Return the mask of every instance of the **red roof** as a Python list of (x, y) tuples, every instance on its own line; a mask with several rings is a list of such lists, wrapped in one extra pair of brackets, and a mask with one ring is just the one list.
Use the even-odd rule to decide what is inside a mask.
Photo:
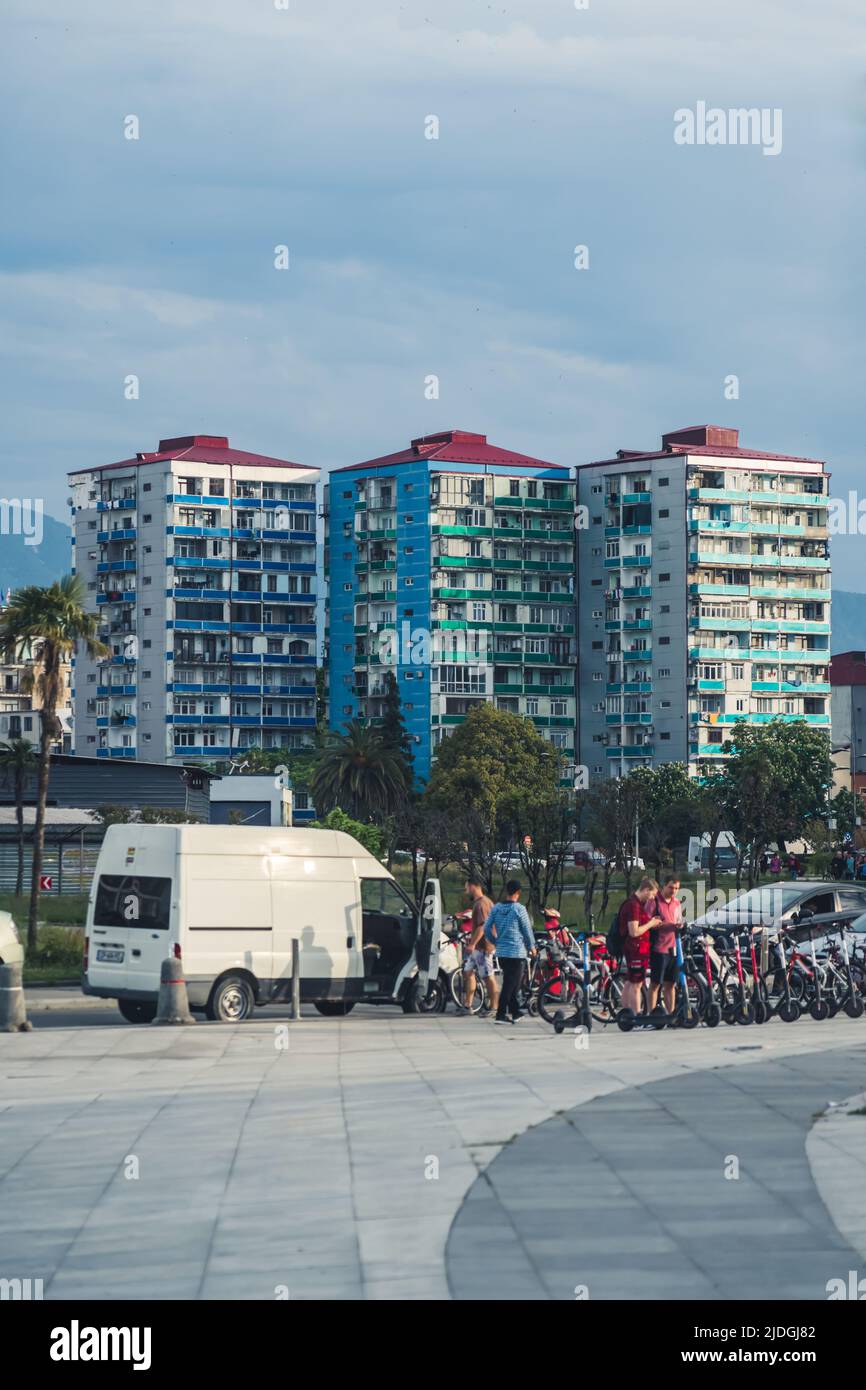
[(481, 466), (494, 465), (508, 465), (569, 471), (566, 465), (548, 462), (489, 444), (486, 435), (459, 430), (448, 430), (413, 439), (407, 449), (334, 470), (335, 473), (370, 469), (376, 467), (390, 467), (424, 458), (442, 462), (477, 464)]
[(133, 467), (138, 465), (172, 460), (221, 464), (298, 469), (305, 469), (305, 465), (231, 448), (227, 436), (191, 435), (160, 440), (158, 450), (151, 453), (139, 453), (133, 458), (105, 465), (73, 470), (71, 475)]
[(833, 655), (829, 664), (829, 677), (831, 685), (838, 686), (866, 685), (866, 651), (850, 651), (842, 654)]
[(609, 464), (615, 465), (624, 461), (652, 460), (677, 455), (688, 454), (747, 459), (817, 464), (824, 468), (824, 461), (810, 458), (741, 448), (739, 444), (739, 429), (709, 425), (700, 425), (681, 429), (663, 434), (661, 450), (641, 452), (621, 449), (615, 458), (598, 460), (578, 467), (590, 467)]

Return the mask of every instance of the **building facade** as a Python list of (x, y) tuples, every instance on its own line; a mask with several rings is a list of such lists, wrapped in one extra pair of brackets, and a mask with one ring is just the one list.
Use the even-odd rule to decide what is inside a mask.
[[(39, 714), (41, 703), (38, 691), (39, 655), (37, 648), (35, 654), (23, 653), (20, 661), (0, 663), (0, 743), (23, 739), (37, 747), (41, 734), (41, 722)], [(64, 663), (62, 669), (62, 692), (57, 714), (62, 730), (61, 736), (53, 745), (57, 752), (70, 752), (72, 736), (72, 669), (70, 663)]]
[(226, 761), (251, 746), (301, 748), (311, 742), (315, 731), (317, 470), (232, 448), (226, 437), (197, 435), (161, 440), (157, 451), (70, 475), (75, 570), (83, 579), (111, 657), (98, 663), (78, 657), (74, 674), (74, 750), (78, 755), (163, 762)]
[(573, 764), (575, 719), (574, 486), (569, 469), (494, 446), (483, 435), (454, 430), (414, 439), (407, 449), (331, 472), (325, 503), (328, 582), (327, 656), (330, 724), (336, 730), (352, 719), (373, 723), (382, 718), (385, 674), (390, 669), (397, 680), (405, 723), (413, 744), (415, 773), (423, 783), (439, 742), (479, 703), (487, 702), (528, 718)]
[(579, 761), (594, 775), (623, 775), (639, 765), (684, 761), (693, 775), (705, 775), (723, 757), (722, 744), (738, 720), (757, 725), (778, 717), (830, 728), (830, 573), (827, 520), (829, 473), (821, 461), (743, 449), (735, 429), (705, 426), (665, 434), (659, 451), (619, 451), (615, 457), (578, 468), (578, 500), (589, 512), (589, 528), (580, 532), (577, 601), (581, 617), (578, 716)]
[(866, 792), (866, 651), (850, 651), (834, 655), (830, 663), (831, 705), (834, 753), (834, 761), (840, 774), (839, 784), (859, 793)]

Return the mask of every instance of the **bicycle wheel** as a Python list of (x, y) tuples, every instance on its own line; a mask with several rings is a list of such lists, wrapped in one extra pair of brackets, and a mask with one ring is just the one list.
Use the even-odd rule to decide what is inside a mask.
[(575, 976), (558, 974), (547, 978), (540, 984), (537, 994), (538, 1015), (548, 1023), (553, 1025), (556, 1013), (561, 1013), (565, 1016), (566, 1026), (573, 1026), (573, 1021), (579, 1015), (583, 1000), (583, 992)]
[(590, 1011), (594, 1020), (603, 1024), (614, 1022), (621, 1006), (622, 982), (615, 976), (609, 973), (603, 976), (597, 976), (591, 981), (589, 999)]
[[(465, 973), (461, 968), (452, 973), (450, 981), (450, 988), (452, 997), (458, 1008), (466, 1008)], [(486, 994), (483, 980), (476, 979), (476, 985), (470, 1012), (474, 1015), (480, 1012), (486, 1001)]]

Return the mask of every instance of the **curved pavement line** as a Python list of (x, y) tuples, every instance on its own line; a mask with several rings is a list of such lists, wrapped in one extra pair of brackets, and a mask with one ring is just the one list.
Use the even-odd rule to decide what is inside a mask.
[(521, 1299), (827, 1299), (827, 1283), (857, 1268), (857, 1253), (836, 1227), (817, 1190), (806, 1154), (806, 1141), (815, 1118), (832, 1102), (840, 1103), (861, 1086), (866, 1049), (862, 1047), (801, 1054), (739, 1067), (694, 1072), (600, 1096), (526, 1131), (507, 1146), (473, 1184), (453, 1222), (446, 1247), (447, 1275), (452, 1298)]

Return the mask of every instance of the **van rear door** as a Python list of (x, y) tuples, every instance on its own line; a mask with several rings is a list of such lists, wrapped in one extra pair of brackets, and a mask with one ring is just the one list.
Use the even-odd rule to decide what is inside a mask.
[(90, 985), (151, 993), (158, 993), (161, 963), (169, 951), (169, 933), (172, 891), (172, 878), (152, 876), (101, 874), (97, 880), (91, 932), (88, 977)]

